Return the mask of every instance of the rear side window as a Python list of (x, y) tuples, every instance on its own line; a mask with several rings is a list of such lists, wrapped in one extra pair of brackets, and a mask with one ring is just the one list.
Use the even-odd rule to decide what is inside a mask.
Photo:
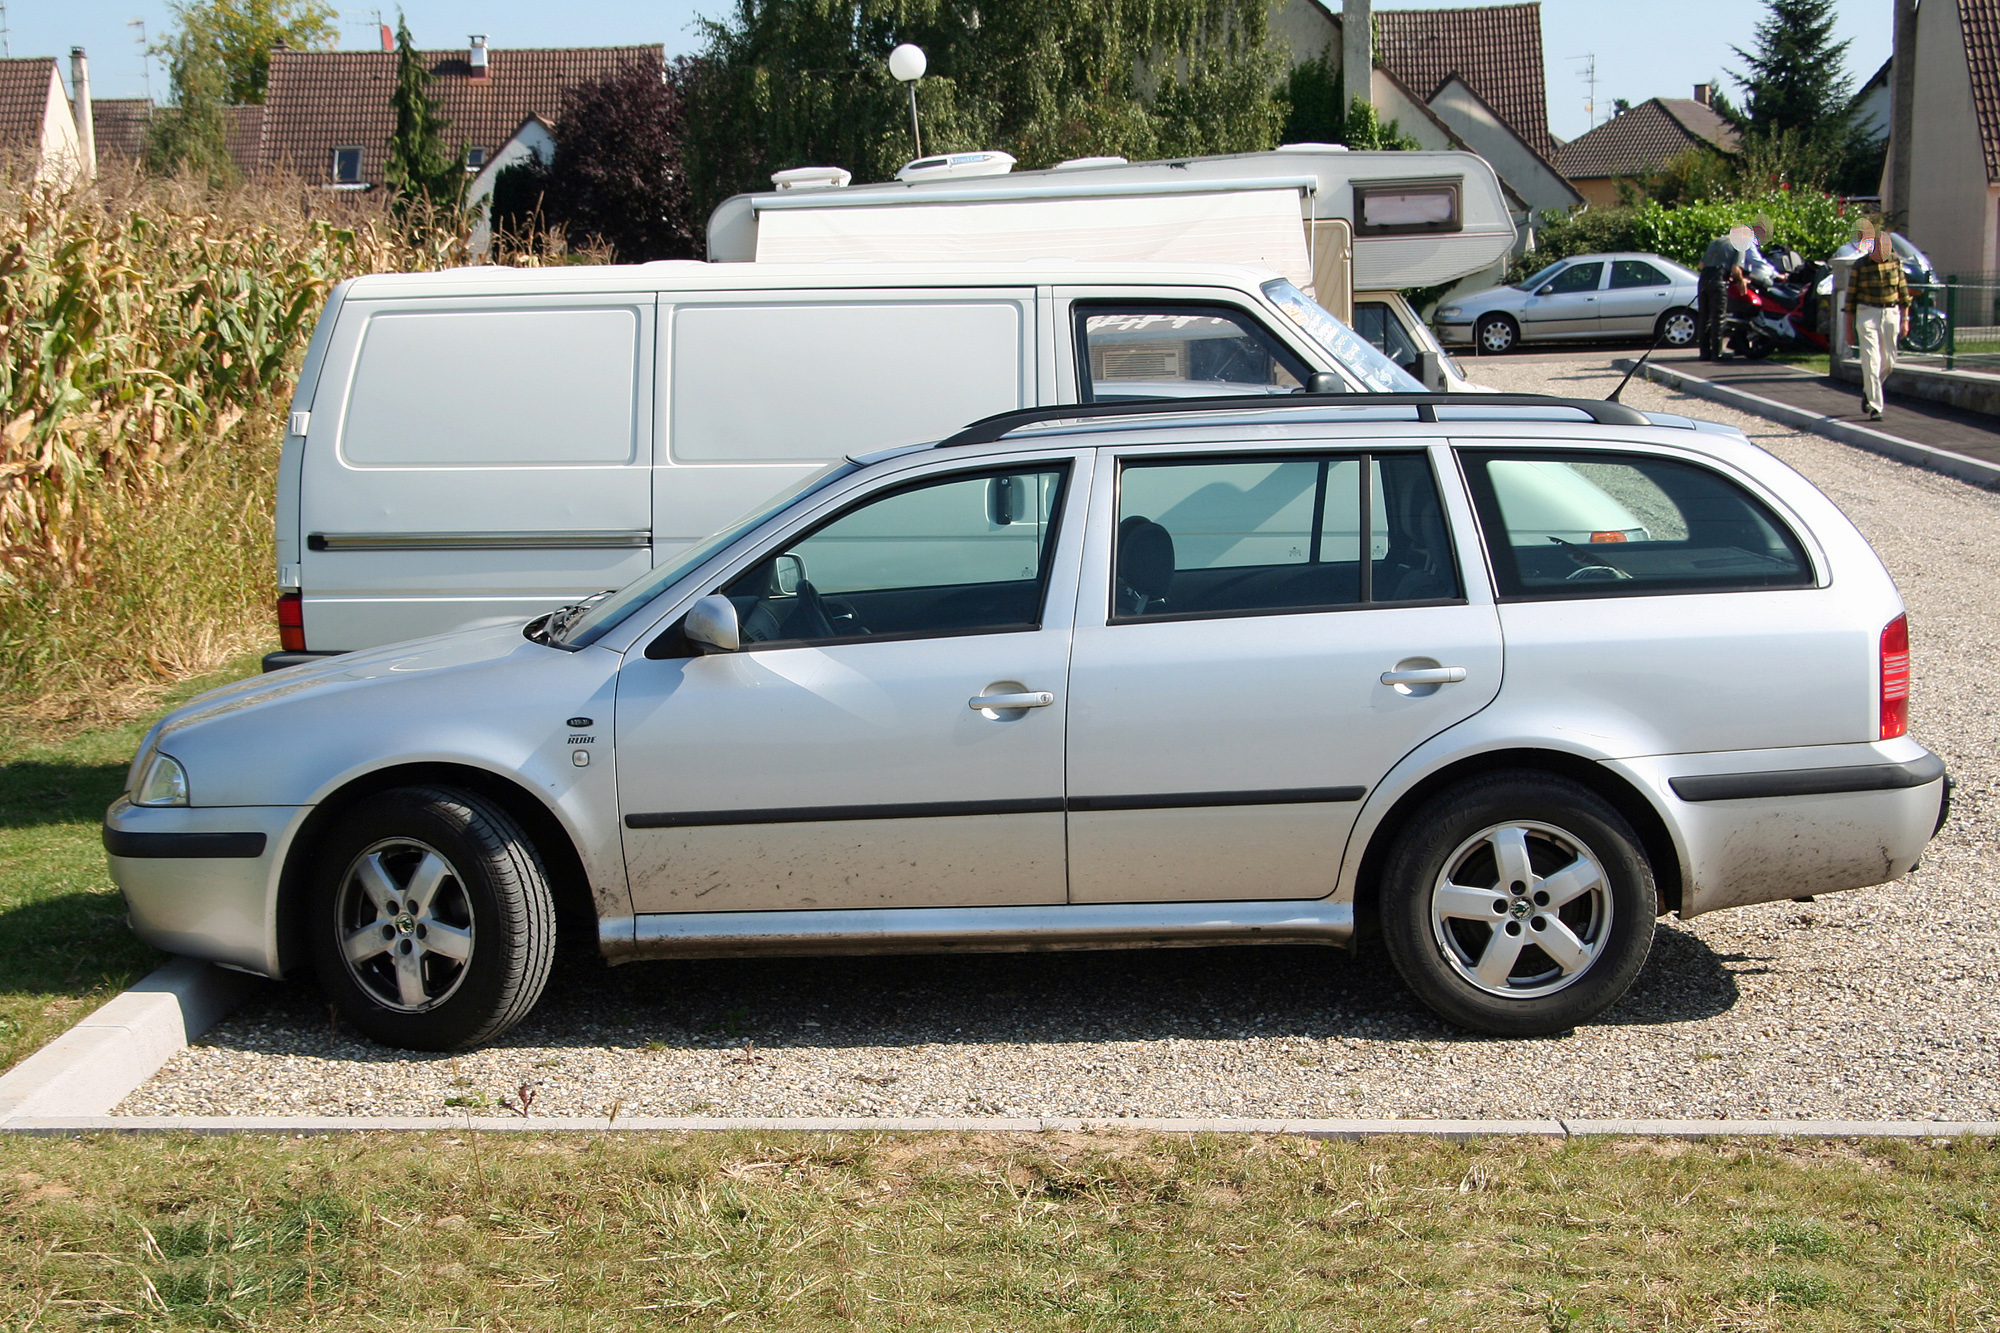
[(380, 313), (371, 317), (363, 336), (341, 433), (340, 452), (347, 462), (367, 466), (451, 466), (617, 464), (633, 459), (638, 428), (636, 402), (639, 315), (629, 307)]
[(1126, 463), (1120, 474), (1112, 617), (1120, 621), (1304, 611), (1455, 599), (1461, 594), (1443, 512), (1428, 458), (1421, 454), (1347, 454), (1275, 458)]
[(1613, 263), (1611, 280), (1609, 286), (1613, 289), (1620, 289), (1670, 285), (1670, 279), (1654, 266), (1643, 261), (1633, 260), (1618, 260)]
[(1461, 455), (1502, 598), (1522, 599), (1613, 596), (1808, 587), (1813, 585), (1812, 568), (1796, 536), (1763, 504), (1738, 485), (1703, 467), (1644, 455), (1563, 451), (1463, 450)]

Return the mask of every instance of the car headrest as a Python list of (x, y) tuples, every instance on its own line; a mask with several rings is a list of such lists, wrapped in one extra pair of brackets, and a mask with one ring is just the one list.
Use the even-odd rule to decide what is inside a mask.
[(1120, 583), (1137, 593), (1148, 603), (1165, 599), (1173, 579), (1175, 564), (1173, 539), (1167, 529), (1143, 516), (1133, 515), (1121, 521), (1118, 534), (1117, 578)]

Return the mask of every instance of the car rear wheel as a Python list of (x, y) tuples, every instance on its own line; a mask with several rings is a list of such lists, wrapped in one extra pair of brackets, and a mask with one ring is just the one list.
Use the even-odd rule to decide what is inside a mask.
[(1519, 340), (1519, 328), (1509, 316), (1498, 314), (1488, 314), (1479, 319), (1475, 328), (1475, 344), (1481, 354), (1501, 354), (1512, 350)]
[(311, 945), (319, 981), (346, 1019), (366, 1036), (394, 1047), (446, 1051), (490, 1040), (524, 1017), (539, 997), (549, 973), (556, 933), (553, 900), (539, 855), (521, 828), (504, 810), (474, 793), (445, 787), (409, 787), (370, 796), (342, 818), (323, 847), (314, 882)]
[(1643, 966), (1652, 941), (1657, 903), (1654, 878), (1636, 834), (1613, 806), (1579, 784), (1544, 773), (1502, 772), (1471, 779), (1437, 794), (1405, 824), (1385, 864), (1381, 904), (1383, 940), (1400, 975), (1423, 1002), (1447, 1021), (1479, 1032), (1508, 1037), (1543, 1036), (1571, 1028), (1603, 1012), (1624, 994)]
[(1656, 339), (1669, 348), (1683, 348), (1694, 345), (1698, 341), (1699, 330), (1696, 313), (1686, 308), (1677, 308), (1663, 313), (1656, 324)]

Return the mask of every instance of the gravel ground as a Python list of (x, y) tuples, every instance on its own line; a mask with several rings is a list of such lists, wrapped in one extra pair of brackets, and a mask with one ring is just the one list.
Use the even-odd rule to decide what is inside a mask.
[[(2000, 647), (2000, 600), (1991, 566), (2000, 543), (2000, 496), (1639, 382), (1625, 392), (1632, 405), (1729, 421), (1813, 479), (1857, 522), (1893, 570), (1911, 609), (1914, 668), (1913, 733), (1947, 759), (1959, 781), (1953, 819), (1915, 874), (1887, 887), (1662, 923), (1648, 967), (1626, 999), (1601, 1021), (1563, 1037), (1532, 1041), (1473, 1040), (1437, 1022), (1404, 992), (1380, 954), (1284, 948), (1019, 956), (654, 963), (608, 970), (591, 955), (564, 956), (537, 1012), (494, 1047), (453, 1057), (423, 1057), (378, 1048), (331, 1024), (326, 1006), (303, 988), (286, 988), (217, 1028), (124, 1102), (123, 1114), (441, 1114), (521, 1106), (524, 1086), (536, 1114), (710, 1115), (969, 1115), (1119, 1116), (2000, 1118), (2000, 1041), (1991, 989), (2000, 967), (2000, 685), (1989, 670)], [(1606, 355), (1478, 361), (1477, 378), (1497, 388), (1602, 396), (1613, 382)]]

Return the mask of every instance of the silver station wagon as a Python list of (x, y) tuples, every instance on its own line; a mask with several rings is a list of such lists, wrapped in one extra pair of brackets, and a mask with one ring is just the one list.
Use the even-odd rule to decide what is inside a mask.
[(528, 622), (359, 651), (209, 692), (164, 718), (147, 736), (103, 835), (136, 932), (159, 947), (277, 978), (313, 974), (356, 1027), (386, 1044), (438, 1050), (489, 1040), (530, 1011), (544, 986), (559, 929), (593, 934), (606, 959), (1352, 941), (1377, 936), (1414, 993), (1449, 1022), (1503, 1036), (1560, 1032), (1613, 1005), (1644, 965), (1657, 918), (1877, 884), (1909, 872), (1947, 811), (1945, 766), (1906, 734), (1909, 643), (1900, 595), (1865, 540), (1822, 493), (1736, 431), (1603, 402), (1496, 396), (1303, 396), (1282, 400), (1094, 404), (1005, 413), (941, 442), (835, 463), (742, 523), (624, 589)]

